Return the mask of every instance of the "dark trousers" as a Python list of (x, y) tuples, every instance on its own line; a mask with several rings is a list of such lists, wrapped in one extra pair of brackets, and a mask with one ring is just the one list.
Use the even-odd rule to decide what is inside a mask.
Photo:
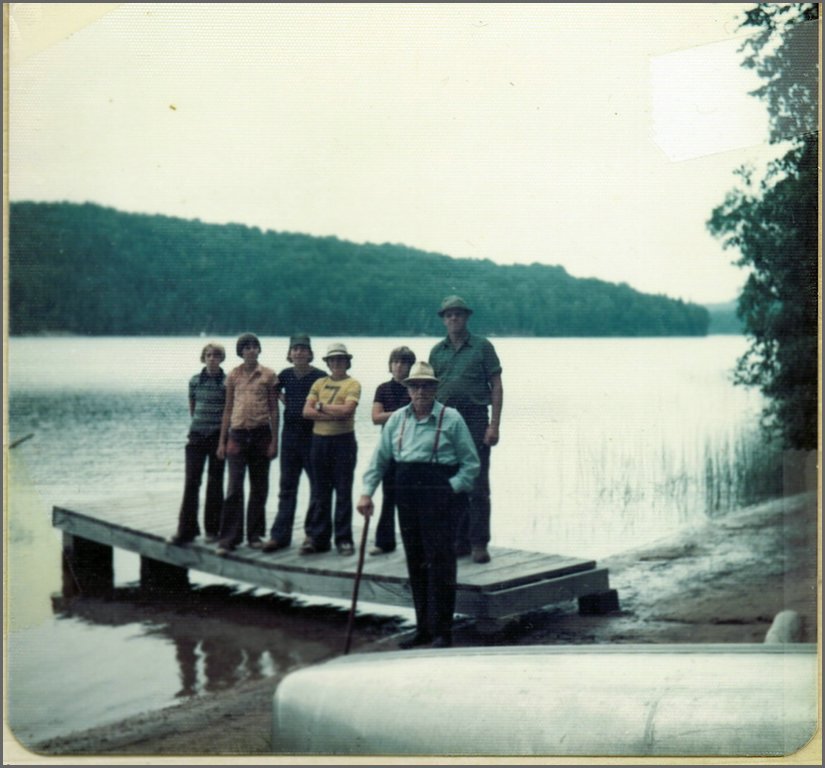
[[(270, 538), (277, 540), (283, 546), (291, 543), (297, 503), (297, 496), (301, 473), (306, 472), (311, 485), (312, 480), (311, 469), (311, 433), (307, 434), (285, 427), (281, 436), (280, 459), (280, 479), (278, 512), (271, 528)], [(305, 532), (311, 518), (312, 503), (311, 500), (304, 519)]]
[(307, 532), (317, 547), (327, 548), (333, 535), (333, 492), (335, 496), (334, 529), (335, 544), (352, 543), (352, 494), (353, 480), (357, 457), (357, 445), (354, 432), (341, 435), (327, 436), (312, 435), (311, 448), (312, 483), (311, 520)]
[(230, 430), (227, 442), (226, 457), (229, 468), (229, 484), (222, 511), (219, 537), (221, 545), (235, 547), (243, 541), (244, 531), (244, 481), (247, 468), (249, 472), (250, 493), (246, 513), (246, 535), (249, 542), (262, 538), (265, 533), (265, 507), (268, 495), (270, 461), (267, 452), (272, 436), (269, 426), (246, 430)]
[(488, 424), (487, 407), (460, 412), (467, 424), (480, 458), (480, 470), (472, 489), (459, 506), (456, 522), (456, 551), (460, 554), (467, 554), (472, 547), (486, 547), (490, 540), (490, 526), (491, 512), (489, 476), (491, 448), (483, 443)]
[(188, 442), (185, 448), (185, 484), (183, 497), (180, 509), (177, 535), (185, 539), (191, 539), (201, 534), (198, 518), (199, 497), (204, 467), (208, 461), (206, 494), (204, 508), (204, 528), (207, 536), (216, 536), (219, 531), (221, 510), (223, 499), (223, 481), (225, 462), (217, 458), (217, 451), (220, 433), (203, 434), (189, 433)]
[(396, 496), (395, 482), (396, 466), (395, 461), (391, 460), (382, 481), (382, 506), (376, 529), (375, 545), (385, 550), (392, 550), (396, 549), (395, 520)]
[(398, 463), (396, 470), (396, 487), (400, 533), (404, 546), (416, 617), (418, 631), (431, 636), (451, 638), (453, 617), (455, 611), (457, 567), (454, 546), (454, 504), (456, 497), (447, 480), (458, 468), (428, 463)]

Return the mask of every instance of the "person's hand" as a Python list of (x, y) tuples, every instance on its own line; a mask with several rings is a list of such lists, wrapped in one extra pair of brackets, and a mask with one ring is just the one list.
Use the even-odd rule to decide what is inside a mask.
[(359, 499), (357, 505), (357, 511), (366, 518), (368, 518), (373, 514), (374, 506), (372, 499), (366, 495), (362, 495)]
[(499, 441), (499, 430), (497, 426), (490, 424), (487, 428), (485, 433), (484, 440), (483, 439), (484, 444), (491, 447), (497, 445)]
[(277, 457), (278, 453), (278, 446), (277, 442), (272, 442), (268, 447), (267, 452), (267, 456), (269, 459), (273, 459)]
[(225, 448), (225, 444), (219, 444), (216, 453), (217, 458), (222, 461), (225, 460), (226, 453)]

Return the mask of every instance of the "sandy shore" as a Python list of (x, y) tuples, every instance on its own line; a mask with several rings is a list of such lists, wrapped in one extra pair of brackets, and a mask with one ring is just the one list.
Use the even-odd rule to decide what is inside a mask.
[[(817, 565), (818, 520), (816, 495), (806, 494), (749, 507), (640, 550), (601, 561), (609, 569), (611, 586), (618, 590), (622, 610), (605, 616), (580, 616), (575, 602), (526, 616), (492, 637), (479, 635), (469, 623), (457, 625), (455, 637), (456, 646), (606, 643), (762, 643), (775, 615), (784, 608), (797, 611), (802, 620), (802, 642), (817, 642), (818, 630)], [(273, 680), (265, 680), (84, 732), (38, 744), (34, 755), (6, 742), (4, 764), (47, 763), (50, 758), (87, 755), (116, 756), (166, 756), (180, 763), (180, 756), (204, 756), (201, 760), (223, 756), (265, 756), (269, 751)], [(395, 648), (398, 637), (383, 637), (376, 641), (355, 640), (354, 651), (377, 652)], [(815, 758), (798, 764), (818, 764)]]

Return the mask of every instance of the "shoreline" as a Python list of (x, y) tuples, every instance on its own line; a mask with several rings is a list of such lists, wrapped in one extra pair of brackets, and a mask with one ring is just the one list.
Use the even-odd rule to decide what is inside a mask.
[[(456, 621), (455, 646), (616, 643), (762, 643), (775, 615), (782, 610), (795, 610), (801, 618), (801, 642), (816, 643), (820, 628), (818, 589), (818, 506), (815, 492), (764, 502), (706, 522), (638, 549), (603, 559), (599, 564), (609, 569), (611, 587), (619, 592), (620, 611), (603, 616), (580, 616), (574, 601), (523, 616), (492, 636), (480, 636), (469, 621)], [(33, 744), (31, 752), (18, 744), (6, 729), (4, 744), (5, 757), (44, 764), (71, 756), (202, 756), (209, 758), (269, 755), (272, 702), (276, 682), (269, 678), (131, 717), (125, 720)], [(398, 634), (377, 639), (355, 637), (353, 650), (358, 653), (376, 653), (396, 648)]]

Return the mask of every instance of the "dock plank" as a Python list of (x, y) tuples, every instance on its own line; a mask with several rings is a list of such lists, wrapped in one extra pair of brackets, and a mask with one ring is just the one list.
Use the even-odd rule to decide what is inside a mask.
[[(270, 554), (242, 545), (225, 557), (217, 557), (215, 545), (206, 543), (200, 538), (184, 548), (170, 544), (168, 538), (176, 529), (178, 500), (167, 495), (145, 491), (126, 498), (101, 499), (94, 502), (62, 505), (53, 507), (53, 525), (68, 534), (187, 569), (199, 570), (233, 580), (273, 589), (283, 593), (348, 600), (352, 595), (358, 560), (358, 556), (341, 556), (335, 550), (310, 556), (300, 556), (298, 540), (289, 548)], [(593, 560), (552, 553), (532, 552), (503, 547), (490, 547), (492, 563), (476, 564), (469, 557), (458, 560), (457, 612), (485, 620), (513, 616), (548, 605), (608, 589), (607, 570), (598, 568)], [(364, 601), (393, 606), (411, 607), (412, 603), (403, 548), (399, 546), (395, 552), (379, 556), (366, 556), (358, 596)]]

